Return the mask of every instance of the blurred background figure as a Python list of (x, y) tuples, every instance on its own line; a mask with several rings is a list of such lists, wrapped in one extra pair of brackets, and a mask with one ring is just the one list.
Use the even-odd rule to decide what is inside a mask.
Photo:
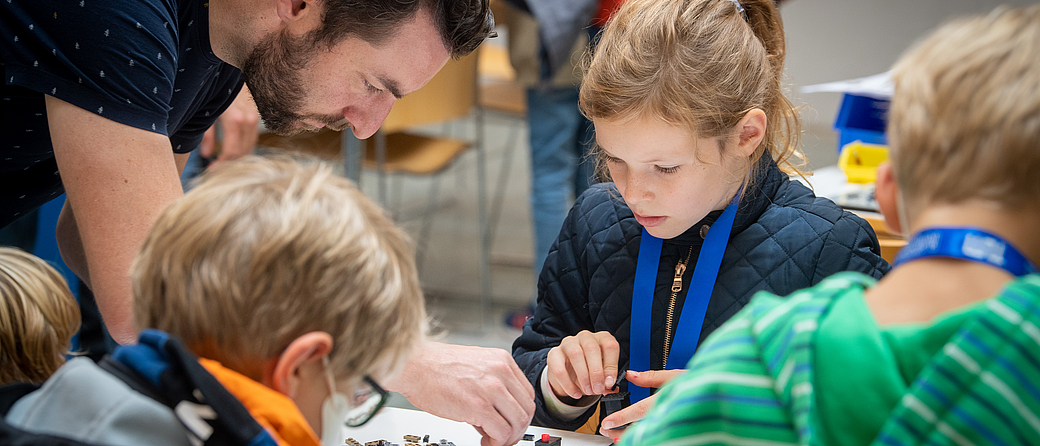
[[(533, 270), (536, 282), (552, 243), (556, 240), (572, 201), (595, 182), (595, 162), (590, 155), (595, 136), (591, 122), (583, 116), (578, 107), (578, 91), (581, 80), (580, 66), (587, 51), (595, 41), (601, 26), (624, 0), (586, 0), (566, 2), (547, 2), (539, 0), (505, 0), (511, 7), (505, 21), (510, 33), (509, 44), (510, 61), (517, 72), (518, 81), (526, 87), (531, 171), (530, 205), (533, 228)], [(506, 313), (506, 324), (519, 329), (531, 315), (534, 301), (519, 312)]]

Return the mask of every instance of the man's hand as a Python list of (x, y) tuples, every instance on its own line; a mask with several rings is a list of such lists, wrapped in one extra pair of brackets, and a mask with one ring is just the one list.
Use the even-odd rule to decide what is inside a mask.
[(206, 131), (199, 148), (201, 156), (211, 160), (216, 149), (216, 126), (220, 124), (222, 132), (222, 139), (221, 148), (213, 164), (235, 159), (252, 153), (257, 143), (260, 117), (252, 98), (247, 88), (243, 86), (242, 90), (225, 112), (219, 117), (217, 122)]
[(506, 350), (426, 342), (412, 356), (402, 373), (386, 387), (402, 394), (415, 406), (434, 415), (470, 424), (482, 435), (481, 446), (513, 445), (520, 441), (535, 412), (534, 389)]
[(612, 393), (611, 389), (615, 384), (618, 372), (619, 344), (609, 332), (604, 331), (593, 333), (584, 329), (576, 335), (565, 337), (559, 346), (553, 348), (548, 352), (547, 365), (548, 380), (552, 390), (557, 397), (577, 400), (586, 395), (600, 395)]
[[(618, 438), (624, 433), (625, 428), (621, 427), (642, 419), (653, 405), (657, 394), (655, 394), (608, 416), (604, 419), (601, 425), (600, 434), (611, 438)], [(683, 368), (672, 370), (650, 371), (641, 372), (628, 371), (626, 377), (630, 384), (650, 388), (659, 388), (672, 379), (686, 372)]]

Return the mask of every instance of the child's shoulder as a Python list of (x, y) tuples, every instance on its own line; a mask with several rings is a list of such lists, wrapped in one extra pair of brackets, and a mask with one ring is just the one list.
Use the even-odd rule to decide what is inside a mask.
[(848, 231), (858, 233), (866, 230), (870, 227), (867, 221), (851, 212), (846, 210), (827, 198), (816, 196), (813, 191), (798, 181), (785, 178), (777, 189), (769, 203), (760, 215), (757, 222), (768, 228), (786, 228), (797, 222), (802, 222), (813, 235), (821, 237), (832, 231)]
[(846, 215), (852, 215), (828, 198), (816, 196), (813, 191), (798, 180), (785, 178), (778, 189), (771, 204), (766, 211), (794, 217), (812, 216), (833, 224)]
[(755, 321), (759, 332), (765, 325), (793, 325), (802, 320), (816, 318), (823, 314), (837, 302), (845, 297), (859, 295), (866, 289), (876, 284), (877, 280), (864, 274), (856, 272), (843, 272), (832, 275), (815, 285), (795, 292), (787, 296), (780, 296), (764, 291), (757, 293), (741, 312), (748, 320)]
[[(46, 430), (49, 434), (65, 437), (92, 444), (122, 443), (127, 444), (181, 445), (185, 446), (189, 444), (181, 423), (168, 407), (134, 390), (120, 379), (110, 374), (87, 358), (73, 358), (61, 367), (40, 389), (21, 398), (11, 409), (6, 418), (7, 422), (16, 427), (30, 431)], [(98, 413), (105, 413), (104, 419), (97, 417)]]

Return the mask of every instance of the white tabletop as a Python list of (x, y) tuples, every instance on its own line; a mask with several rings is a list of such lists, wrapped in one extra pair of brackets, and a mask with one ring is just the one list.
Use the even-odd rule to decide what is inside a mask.
[[(404, 445), (403, 435), (414, 435), (421, 438), (429, 434), (431, 444), (445, 439), (459, 446), (474, 446), (480, 444), (480, 436), (472, 426), (438, 417), (421, 411), (406, 409), (387, 407), (364, 425), (357, 428), (344, 428), (344, 437), (353, 438), (362, 444), (372, 441), (383, 439), (399, 445)], [(561, 438), (562, 446), (605, 446), (611, 444), (611, 439), (597, 435), (590, 435), (532, 426), (525, 431), (537, 439), (544, 433)], [(518, 446), (532, 446), (534, 441), (521, 441)]]

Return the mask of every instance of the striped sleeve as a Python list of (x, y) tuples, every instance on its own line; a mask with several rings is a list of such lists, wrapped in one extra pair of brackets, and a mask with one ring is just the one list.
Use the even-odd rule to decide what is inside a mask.
[(780, 301), (775, 298), (760, 297), (711, 336), (699, 350), (690, 365), (690, 371), (669, 383), (658, 392), (656, 403), (645, 419), (630, 428), (621, 444), (626, 446), (639, 445), (652, 445), (663, 446), (724, 444), (729, 445), (767, 446), (796, 444), (798, 440), (795, 428), (776, 391), (776, 382), (763, 362), (753, 337), (754, 320), (768, 307), (776, 307)]

